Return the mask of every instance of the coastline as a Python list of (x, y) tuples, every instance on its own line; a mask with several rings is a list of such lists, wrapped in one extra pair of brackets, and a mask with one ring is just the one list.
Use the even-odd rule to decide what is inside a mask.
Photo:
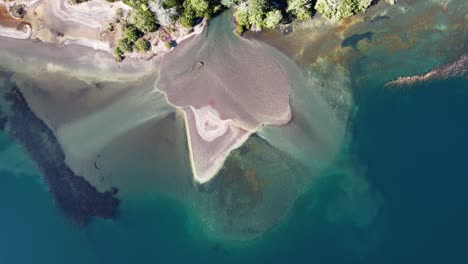
[[(4, 9), (2, 14), (0, 14), (0, 36), (17, 39), (30, 40), (35, 42), (40, 41), (60, 47), (75, 45), (85, 46), (97, 50), (104, 51), (112, 55), (117, 38), (118, 31), (109, 32), (107, 28), (115, 19), (115, 14), (119, 8), (128, 11), (132, 8), (120, 2), (110, 3), (104, 0), (95, 0), (75, 5), (71, 5), (65, 0), (54, 1), (52, 0), (35, 0), (33, 1), (25, 1), (24, 3), (28, 11), (23, 18), (19, 18), (13, 17), (8, 9), (12, 5), (5, 2), (0, 2), (0, 8)], [(166, 48), (158, 45), (151, 48), (151, 55), (132, 52), (126, 55), (130, 58), (149, 60), (154, 57), (171, 51), (176, 47)], [(186, 33), (183, 33), (172, 40), (178, 44), (202, 32), (208, 24), (205, 18), (191, 30)], [(15, 21), (19, 24), (23, 24), (22, 30), (15, 26), (10, 27), (2, 26), (2, 20)]]

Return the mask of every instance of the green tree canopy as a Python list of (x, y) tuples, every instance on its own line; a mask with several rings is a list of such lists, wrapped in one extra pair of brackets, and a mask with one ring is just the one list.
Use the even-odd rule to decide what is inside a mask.
[(158, 27), (155, 15), (153, 12), (147, 9), (136, 9), (132, 14), (132, 21), (135, 27), (139, 29), (142, 33), (147, 33), (155, 31)]
[(266, 15), (265, 22), (264, 24), (266, 28), (273, 28), (277, 26), (278, 26), (282, 19), (283, 18), (280, 10), (276, 10), (272, 11), (269, 11)]
[(330, 19), (335, 19), (337, 20), (348, 17), (358, 12), (363, 11), (370, 6), (372, 0), (317, 0), (315, 7), (318, 13), (319, 13)]
[(309, 19), (311, 18), (313, 10), (313, 5), (312, 0), (288, 0), (288, 5), (286, 10), (290, 16), (291, 15), (294, 18), (302, 20)]
[(141, 38), (142, 39), (138, 39), (135, 43), (135, 47), (137, 51), (142, 53), (147, 51), (151, 48), (151, 44), (148, 40)]
[(200, 17), (201, 18), (206, 17), (210, 17), (211, 16), (210, 11), (210, 5), (208, 0), (186, 0), (189, 1), (195, 12), (196, 17)]
[(127, 39), (128, 39), (128, 41), (132, 43), (136, 41), (142, 34), (141, 33), (135, 26), (131, 25), (127, 25), (126, 27), (125, 25), (122, 31), (122, 38)]
[(267, 7), (267, 3), (266, 0), (248, 0), (247, 3), (248, 3), (247, 10), (248, 15), (249, 19), (249, 23), (255, 27), (259, 28), (263, 28), (264, 26), (264, 20), (266, 16)]

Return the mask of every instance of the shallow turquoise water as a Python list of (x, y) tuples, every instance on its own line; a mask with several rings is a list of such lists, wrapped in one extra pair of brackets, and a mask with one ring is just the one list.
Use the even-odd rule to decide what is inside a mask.
[[(434, 66), (460, 54), (449, 49), (440, 56), (426, 56), (445, 44), (443, 40), (454, 32), (423, 32), (413, 48), (387, 53), (384, 46), (374, 46), (362, 51), (357, 48), (352, 51), (357, 59), (350, 62), (354, 108), (347, 134), (348, 143), (342, 150), (342, 156), (315, 181), (306, 193), (297, 200), (287, 218), (256, 240), (240, 242), (208, 239), (199, 223), (199, 214), (187, 206), (146, 191), (139, 195), (127, 195), (120, 206), (117, 219), (113, 221), (95, 220), (85, 228), (81, 229), (70, 224), (54, 205), (53, 200), (34, 165), (15, 143), (10, 140), (4, 132), (0, 133), (0, 206), (3, 210), (0, 219), (0, 264), (47, 263), (186, 263), (190, 262), (225, 263), (468, 263), (466, 248), (468, 244), (468, 194), (465, 189), (468, 183), (468, 164), (465, 159), (468, 146), (468, 103), (468, 81), (457, 79), (428, 82), (402, 88), (384, 88), (383, 84), (397, 76), (425, 72)], [(156, 174), (169, 173), (161, 168)], [(380, 38), (377, 33), (372, 41)]]
[[(29, 173), (0, 172), (0, 200), (2, 211), (0, 222), (0, 263), (153, 263), (184, 263), (195, 260), (211, 263), (263, 262), (282, 263), (293, 259), (298, 263), (466, 263), (468, 256), (465, 250), (468, 243), (467, 185), (468, 165), (466, 158), (468, 127), (467, 80), (445, 80), (394, 90), (368, 86), (355, 94), (359, 109), (354, 121), (351, 151), (366, 170), (366, 177), (371, 183), (371, 188), (380, 194), (381, 203), (379, 213), (373, 223), (362, 228), (346, 220), (331, 221), (327, 210), (335, 205), (346, 193), (335, 184), (342, 175), (333, 171), (317, 183), (316, 187), (297, 201), (291, 217), (259, 239), (248, 242), (226, 243), (206, 240), (199, 233), (197, 225), (191, 223), (189, 213), (173, 202), (150, 196), (123, 201), (118, 220), (111, 222), (96, 220), (86, 229), (79, 229), (67, 223), (55, 206), (37, 172), (28, 167)], [(1, 139), (2, 158), (7, 155), (6, 150), (17, 155), (10, 160), (23, 159), (20, 152), (12, 152), (11, 143), (3, 133)]]

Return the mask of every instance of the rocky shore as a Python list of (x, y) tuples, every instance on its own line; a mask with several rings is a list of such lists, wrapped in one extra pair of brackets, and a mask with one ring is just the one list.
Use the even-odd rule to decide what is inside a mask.
[(459, 58), (454, 61), (448, 63), (437, 67), (424, 74), (411, 76), (401, 77), (398, 78), (385, 84), (386, 87), (399, 87), (409, 85), (414, 85), (415, 83), (433, 80), (440, 80), (452, 78), (468, 78), (468, 54), (464, 54)]

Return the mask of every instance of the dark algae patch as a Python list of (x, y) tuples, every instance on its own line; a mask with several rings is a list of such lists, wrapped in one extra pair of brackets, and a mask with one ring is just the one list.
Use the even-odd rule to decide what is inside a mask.
[(12, 114), (9, 119), (9, 127), (8, 131), (11, 138), (15, 140), (28, 154), (41, 172), (58, 206), (67, 217), (75, 224), (79, 226), (85, 226), (93, 216), (109, 219), (114, 217), (119, 201), (116, 197), (117, 189), (114, 188), (108, 191), (101, 193), (84, 179), (82, 176), (77, 175), (69, 168), (65, 162), (65, 155), (54, 134), (43, 121), (38, 118), (31, 110), (17, 86), (13, 86), (10, 92), (5, 95), (5, 98), (10, 104)]
[(0, 131), (4, 130), (6, 126), (7, 120), (8, 120), (6, 114), (5, 116), (2, 112), (1, 104), (0, 106)]
[(351, 47), (355, 49), (357, 49), (357, 45), (359, 41), (366, 39), (371, 40), (373, 33), (371, 32), (365, 32), (367, 33), (359, 34), (354, 34), (349, 37), (345, 38), (341, 45), (343, 47)]

